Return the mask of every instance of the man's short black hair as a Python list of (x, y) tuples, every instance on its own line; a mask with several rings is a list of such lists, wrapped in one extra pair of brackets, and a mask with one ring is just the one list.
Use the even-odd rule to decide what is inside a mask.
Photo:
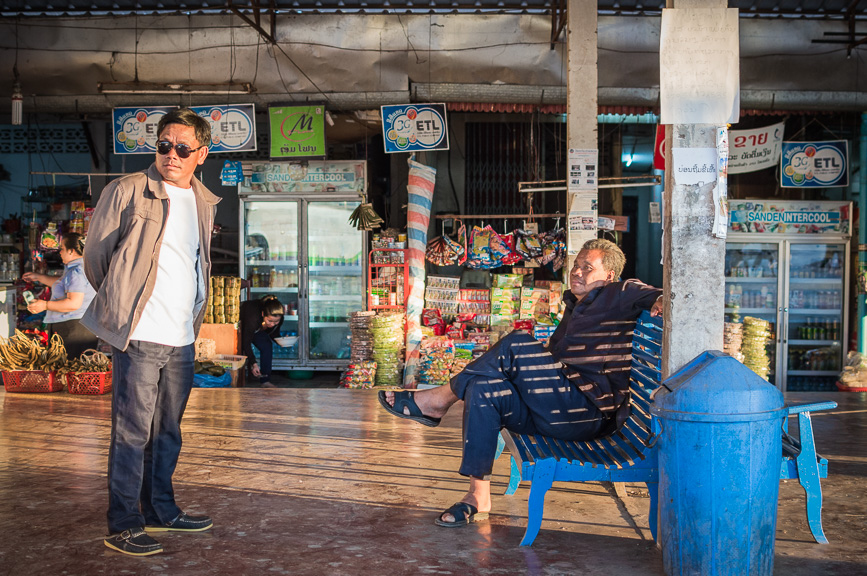
[(179, 124), (185, 126), (194, 127), (196, 139), (200, 146), (210, 146), (211, 142), (211, 136), (210, 123), (189, 108), (181, 107), (183, 108), (174, 109), (163, 116), (158, 123), (157, 135), (160, 136), (165, 128), (170, 124)]

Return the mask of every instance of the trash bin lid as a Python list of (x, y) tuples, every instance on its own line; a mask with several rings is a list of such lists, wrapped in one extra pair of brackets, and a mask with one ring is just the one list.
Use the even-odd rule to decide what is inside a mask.
[(758, 421), (781, 417), (784, 406), (783, 395), (777, 388), (732, 357), (719, 351), (705, 351), (665, 381), (654, 399), (651, 410), (654, 415), (664, 419), (722, 422)]

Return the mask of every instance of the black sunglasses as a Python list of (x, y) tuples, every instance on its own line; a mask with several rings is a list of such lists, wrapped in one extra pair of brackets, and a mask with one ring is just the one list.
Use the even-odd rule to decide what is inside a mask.
[(192, 153), (206, 146), (203, 145), (196, 148), (192, 148), (186, 144), (181, 143), (173, 145), (168, 141), (157, 141), (156, 148), (159, 155), (168, 155), (173, 147), (178, 156), (183, 159), (189, 158)]

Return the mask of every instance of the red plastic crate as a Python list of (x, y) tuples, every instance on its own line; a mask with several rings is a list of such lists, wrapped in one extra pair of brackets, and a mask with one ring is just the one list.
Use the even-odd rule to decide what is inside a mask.
[(65, 377), (67, 389), (70, 394), (75, 394), (96, 395), (110, 393), (112, 386), (112, 374), (109, 370), (108, 372), (95, 372), (67, 373)]
[(2, 371), (2, 378), (6, 392), (25, 392), (40, 393), (57, 392), (63, 390), (63, 385), (61, 381), (56, 378), (55, 372), (33, 371), (22, 370), (20, 371)]

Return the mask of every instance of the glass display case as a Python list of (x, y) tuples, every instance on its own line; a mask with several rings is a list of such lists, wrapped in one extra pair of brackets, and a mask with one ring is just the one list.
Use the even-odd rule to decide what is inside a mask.
[(784, 340), (787, 345), (787, 389), (792, 391), (803, 390), (832, 390), (843, 366), (844, 284), (845, 244), (791, 244), (789, 248), (789, 267), (787, 325)]
[(362, 260), (365, 235), (348, 224), (348, 218), (360, 201), (347, 199), (323, 200), (303, 198), (295, 200), (242, 200), (242, 226), (244, 241), (244, 261), (241, 268), (241, 276), (250, 282), (250, 298), (259, 298), (267, 294), (274, 294), (284, 306), (284, 321), (281, 334), (300, 337), (292, 347), (274, 349), (274, 368), (308, 368), (339, 369), (349, 362), (349, 319), (350, 312), (364, 309), (364, 264)]
[(766, 346), (770, 362), (769, 382), (775, 382), (777, 374), (776, 365), (777, 347), (776, 327), (778, 319), (779, 285), (779, 245), (775, 243), (728, 243), (725, 260), (725, 322), (742, 322), (745, 316), (755, 317), (768, 321), (775, 336)]

